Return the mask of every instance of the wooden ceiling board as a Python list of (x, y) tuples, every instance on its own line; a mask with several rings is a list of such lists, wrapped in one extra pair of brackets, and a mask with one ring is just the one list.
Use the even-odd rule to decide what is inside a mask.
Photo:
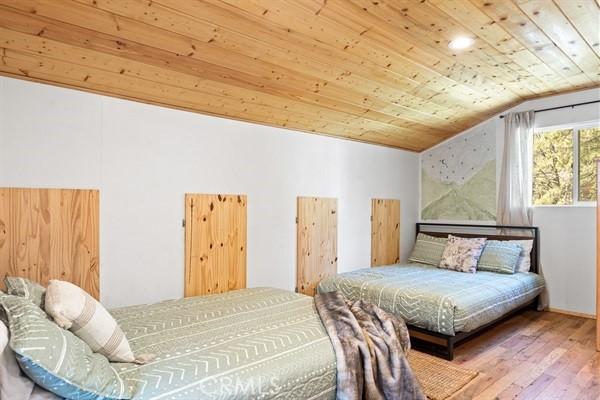
[[(352, 58), (342, 51), (324, 45), (318, 46), (307, 46), (293, 33), (282, 27), (278, 29), (271, 28), (266, 29), (249, 19), (222, 9), (203, 7), (208, 5), (195, 2), (179, 2), (171, 0), (160, 1), (190, 13), (201, 14), (203, 23), (212, 23), (217, 21), (221, 24), (219, 29), (215, 32), (212, 43), (222, 46), (231, 50), (246, 51), (252, 48), (253, 43), (249, 43), (248, 39), (257, 44), (256, 54), (252, 54), (253, 57), (264, 53), (272, 57), (284, 57), (283, 63), (301, 64), (303, 69), (309, 69), (316, 74), (330, 74), (322, 77), (325, 81), (336, 80), (341, 84), (348, 84), (351, 88), (357, 85), (380, 83), (379, 90), (391, 90), (396, 99), (399, 95), (413, 90), (428, 96), (433, 96), (439, 92), (425, 87), (407, 77), (392, 72), (386, 69), (378, 71), (368, 67), (360, 58)], [(440, 104), (446, 107), (450, 104), (456, 103), (456, 99), (445, 96), (438, 96), (431, 99), (435, 104)], [(355, 74), (346, 76), (348, 69), (341, 68), (338, 64), (351, 65)], [(243, 32), (249, 28), (254, 30), (253, 38), (248, 38)], [(357, 82), (357, 70), (362, 73), (361, 82)], [(279, 38), (283, 33), (288, 35), (291, 39)], [(411, 104), (402, 97), (404, 107)], [(331, 61), (332, 58), (338, 62), (326, 64), (325, 60)], [(381, 89), (381, 83), (387, 86)], [(184, 23), (177, 26), (185, 26)]]
[(432, 0), (436, 7), (467, 29), (470, 35), (477, 35), (479, 39), (506, 56), (508, 60), (528, 72), (530, 77), (534, 79), (537, 85), (541, 85), (546, 90), (551, 91), (571, 85), (561, 77), (556, 75), (553, 70), (515, 38), (508, 31), (498, 24), (473, 3), (468, 0), (455, 0), (450, 2), (442, 0)]
[[(302, 71), (313, 75), (303, 77), (305, 82), (310, 82), (305, 89), (311, 94), (315, 92), (320, 95), (331, 97), (338, 103), (342, 98), (353, 99), (356, 104), (389, 113), (397, 118), (419, 121), (428, 121), (432, 118), (443, 118), (457, 115), (449, 112), (447, 103), (438, 105), (437, 101), (432, 101), (428, 110), (422, 110), (423, 99), (387, 86), (373, 84), (372, 74), (367, 73), (364, 78), (356, 74), (345, 76), (347, 71), (336, 66), (334, 61), (328, 65), (315, 58), (305, 60), (304, 55), (310, 49), (297, 47), (290, 53), (290, 48), (295, 42), (280, 42), (281, 47), (271, 47), (268, 42), (255, 40), (246, 36), (215, 27), (215, 32), (211, 42), (213, 53), (217, 49), (221, 53), (216, 56), (216, 62), (222, 62), (232, 58), (228, 54), (238, 52), (248, 56), (245, 60), (229, 62), (233, 65), (239, 65), (240, 62), (256, 64), (253, 72), (259, 74), (267, 65), (272, 73), (282, 71), (275, 80), (284, 80), (289, 87), (300, 72), (287, 69), (285, 67), (297, 68), (298, 63), (302, 62)], [(140, 5), (141, 9), (132, 11), (131, 7), (125, 7), (122, 2), (116, 2), (106, 5), (107, 2), (99, 1), (98, 6), (122, 16), (133, 18), (139, 15), (145, 15), (146, 22), (155, 26), (193, 37), (197, 21), (191, 21), (184, 15), (176, 15), (175, 11), (162, 7), (161, 13), (170, 13), (170, 19), (166, 22), (153, 16), (157, 13), (143, 12), (143, 7), (155, 9), (162, 6), (153, 3), (152, 7)], [(344, 93), (344, 89), (360, 87), (375, 93), (373, 97), (387, 103), (386, 105), (359, 94), (355, 95)], [(268, 55), (275, 63), (269, 64), (254, 60), (272, 48)], [(273, 32), (267, 39), (273, 41)], [(182, 6), (193, 3), (183, 2)], [(462, 112), (469, 112), (464, 107)], [(435, 92), (428, 94), (433, 97)], [(429, 113), (429, 109), (436, 114)]]
[[(0, 74), (212, 115), (418, 151), (422, 151), (526, 99), (600, 86), (599, 5), (595, 0), (377, 0), (0, 0)], [(461, 52), (449, 49), (448, 42), (460, 35), (475, 38), (474, 46)]]
[(524, 12), (515, 4), (509, 1), (499, 0), (471, 0), (487, 15), (496, 23), (511, 33), (512, 36), (519, 41), (539, 58), (557, 74), (562, 76), (570, 82), (574, 88), (592, 87), (598, 85), (598, 80), (592, 80), (588, 78), (576, 64), (572, 62), (568, 56), (557, 46), (552, 41)]
[[(459, 71), (468, 71), (461, 75), (474, 74), (472, 79), (480, 79), (479, 84), (492, 87), (496, 90), (503, 90), (502, 85), (515, 94), (526, 96), (532, 94), (540, 88), (520, 78), (523, 73), (518, 68), (514, 68), (502, 54), (493, 49), (483, 41), (478, 41), (475, 45), (481, 51), (474, 53), (464, 53), (459, 60), (455, 57), (455, 52), (446, 46), (452, 39), (458, 36), (472, 36), (469, 30), (455, 23), (440, 10), (427, 3), (404, 1), (395, 2), (384, 8), (385, 5), (365, 0), (352, 0), (364, 6), (371, 14), (377, 15), (386, 20), (397, 30), (403, 30), (410, 38), (408, 43), (417, 43), (428, 49), (428, 53), (444, 55), (450, 65), (447, 69), (455, 74)], [(484, 73), (493, 67), (495, 71), (493, 75)]]
[[(520, 8), (553, 42), (557, 46), (579, 67), (590, 80), (598, 79), (600, 75), (600, 65), (598, 56), (588, 44), (558, 7), (552, 2), (545, 0), (531, 0), (525, 1), (521, 0), (517, 0)], [(597, 19), (596, 23), (600, 23)]]
[(582, 0), (555, 0), (555, 4), (557, 5), (573, 26), (575, 26), (579, 33), (596, 54), (600, 57), (600, 7), (595, 7), (593, 2)]
[[(41, 12), (39, 9), (35, 17), (40, 20), (41, 24), (32, 27), (31, 24), (27, 24), (28, 33), (35, 33), (37, 29), (44, 30), (44, 36), (55, 38), (59, 40), (71, 42), (72, 32), (73, 30), (77, 31), (77, 41), (86, 43), (101, 42), (101, 37), (92, 31), (88, 31), (84, 32), (84, 28), (73, 26), (64, 29), (53, 25), (48, 25), (50, 20), (45, 20), (40, 16)], [(196, 75), (200, 72), (206, 75), (211, 73), (212, 71), (206, 68), (205, 65), (197, 62), (194, 66), (195, 59), (180, 59), (174, 56), (156, 49), (156, 48), (143, 49), (144, 54), (149, 54), (154, 57), (146, 59), (145, 62), (154, 62), (154, 60), (166, 59), (160, 64), (164, 65), (169, 63), (180, 69), (190, 64), (191, 71), (186, 71)], [(128, 39), (121, 39), (119, 43), (115, 43), (108, 38), (105, 41), (109, 47), (100, 47), (100, 50), (108, 52), (115, 52), (125, 57), (139, 58), (140, 51), (137, 48), (141, 46), (138, 42), (128, 42)], [(233, 82), (227, 78), (227, 75), (230, 71), (221, 68), (213, 79), (228, 82)], [(242, 85), (256, 90), (258, 87), (243, 83), (242, 77), (244, 77), (244, 73), (236, 73)], [(11, 21), (19, 21), (18, 15), (12, 15), (4, 22), (9, 25)], [(272, 88), (266, 87), (262, 92), (267, 92), (272, 91)], [(368, 112), (366, 108), (360, 112)], [(344, 104), (337, 104), (338, 108)], [(87, 47), (96, 46), (88, 44)], [(368, 117), (375, 113), (371, 112)], [(136, 51), (132, 54), (132, 50)], [(220, 76), (224, 76), (223, 80)]]
[[(411, 78), (421, 81), (428, 78), (432, 74), (449, 78), (445, 85), (470, 84), (472, 89), (476, 91), (485, 98), (491, 96), (487, 92), (490, 88), (495, 90), (495, 96), (503, 96), (504, 88), (495, 85), (485, 77), (477, 75), (467, 68), (462, 68), (453, 60), (446, 57), (441, 57), (426, 46), (418, 46), (409, 39), (403, 35), (392, 35), (382, 32), (381, 21), (376, 21), (371, 25), (364, 25), (352, 24), (346, 13), (342, 18), (339, 14), (330, 13), (323, 11), (317, 16), (314, 16), (300, 4), (293, 8), (294, 3), (277, 3), (263, 16), (273, 23), (283, 23), (317, 41), (325, 42), (337, 47), (364, 60), (371, 60), (381, 68), (391, 68), (398, 65), (401, 69), (409, 68)], [(325, 22), (317, 30), (315, 26), (317, 17)], [(272, 3), (268, 0), (255, 0), (262, 3), (267, 7)], [(336, 3), (332, 2), (326, 7), (333, 7)], [(353, 26), (354, 30), (347, 28), (349, 24)], [(353, 3), (345, 2), (346, 7)], [(243, 0), (238, 1), (243, 4)]]

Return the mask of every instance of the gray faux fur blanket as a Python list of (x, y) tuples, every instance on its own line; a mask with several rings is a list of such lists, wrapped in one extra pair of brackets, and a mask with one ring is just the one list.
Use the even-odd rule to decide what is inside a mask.
[(374, 400), (417, 400), (426, 399), (408, 363), (406, 356), (410, 348), (410, 341), (407, 328), (403, 321), (373, 305), (362, 301), (349, 302), (339, 292), (330, 292), (315, 296), (315, 304), (321, 319), (329, 335), (335, 351), (337, 364), (337, 400), (357, 400), (361, 399)]

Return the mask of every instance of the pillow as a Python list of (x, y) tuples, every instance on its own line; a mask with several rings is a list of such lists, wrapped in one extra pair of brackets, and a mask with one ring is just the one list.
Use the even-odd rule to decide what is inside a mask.
[(417, 236), (414, 248), (409, 258), (409, 261), (419, 263), (439, 266), (445, 246), (447, 242), (447, 238), (441, 238), (419, 233)]
[(476, 272), (476, 267), (486, 242), (486, 238), (465, 238), (449, 235), (447, 244), (443, 252), (442, 259), (439, 266), (440, 268), (453, 270), (461, 272), (467, 272), (472, 273)]
[(27, 298), (39, 307), (43, 309), (44, 307), (45, 288), (39, 284), (26, 278), (20, 277), (7, 277), (3, 280), (7, 289), (7, 293), (11, 295)]
[(487, 271), (501, 273), (511, 274), (515, 273), (522, 247), (518, 244), (505, 241), (490, 240), (487, 241), (480, 258), (477, 266), (477, 270)]
[(72, 399), (94, 399), (98, 398), (113, 399), (131, 399), (136, 387), (121, 379), (105, 357), (92, 351), (85, 343), (70, 332), (63, 329), (50, 320), (45, 312), (30, 301), (22, 297), (8, 295), (0, 296), (0, 302), (8, 315), (10, 335), (9, 345), (16, 355), (17, 362), (32, 381), (61, 397)]
[(526, 240), (512, 240), (508, 241), (508, 242), (520, 245), (522, 249), (521, 251), (516, 270), (516, 272), (529, 272), (531, 268), (531, 254), (533, 247), (533, 239), (528, 239)]
[(102, 305), (81, 288), (71, 283), (57, 280), (50, 280), (46, 293), (46, 311), (60, 327), (68, 329), (81, 339), (95, 352), (102, 354), (111, 361), (118, 362), (132, 362), (136, 361), (127, 339), (116, 321)]

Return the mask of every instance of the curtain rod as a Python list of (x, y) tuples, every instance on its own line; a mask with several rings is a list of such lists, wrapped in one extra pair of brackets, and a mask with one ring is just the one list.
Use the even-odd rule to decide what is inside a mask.
[[(534, 110), (534, 113), (536, 113), (554, 110), (566, 108), (573, 108), (577, 106), (587, 105), (589, 104), (600, 103), (600, 100), (597, 100), (593, 101), (578, 103), (567, 105), (554, 107), (543, 109), (538, 110)], [(502, 118), (501, 119), (505, 117), (505, 115), (500, 115), (499, 118)]]

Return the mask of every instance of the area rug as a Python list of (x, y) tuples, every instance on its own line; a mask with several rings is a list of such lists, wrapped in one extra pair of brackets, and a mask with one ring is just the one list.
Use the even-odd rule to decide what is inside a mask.
[(474, 379), (478, 374), (478, 372), (460, 367), (448, 361), (426, 354), (411, 349), (408, 360), (422, 388), (425, 395), (432, 400), (443, 400), (447, 399), (459, 391)]

